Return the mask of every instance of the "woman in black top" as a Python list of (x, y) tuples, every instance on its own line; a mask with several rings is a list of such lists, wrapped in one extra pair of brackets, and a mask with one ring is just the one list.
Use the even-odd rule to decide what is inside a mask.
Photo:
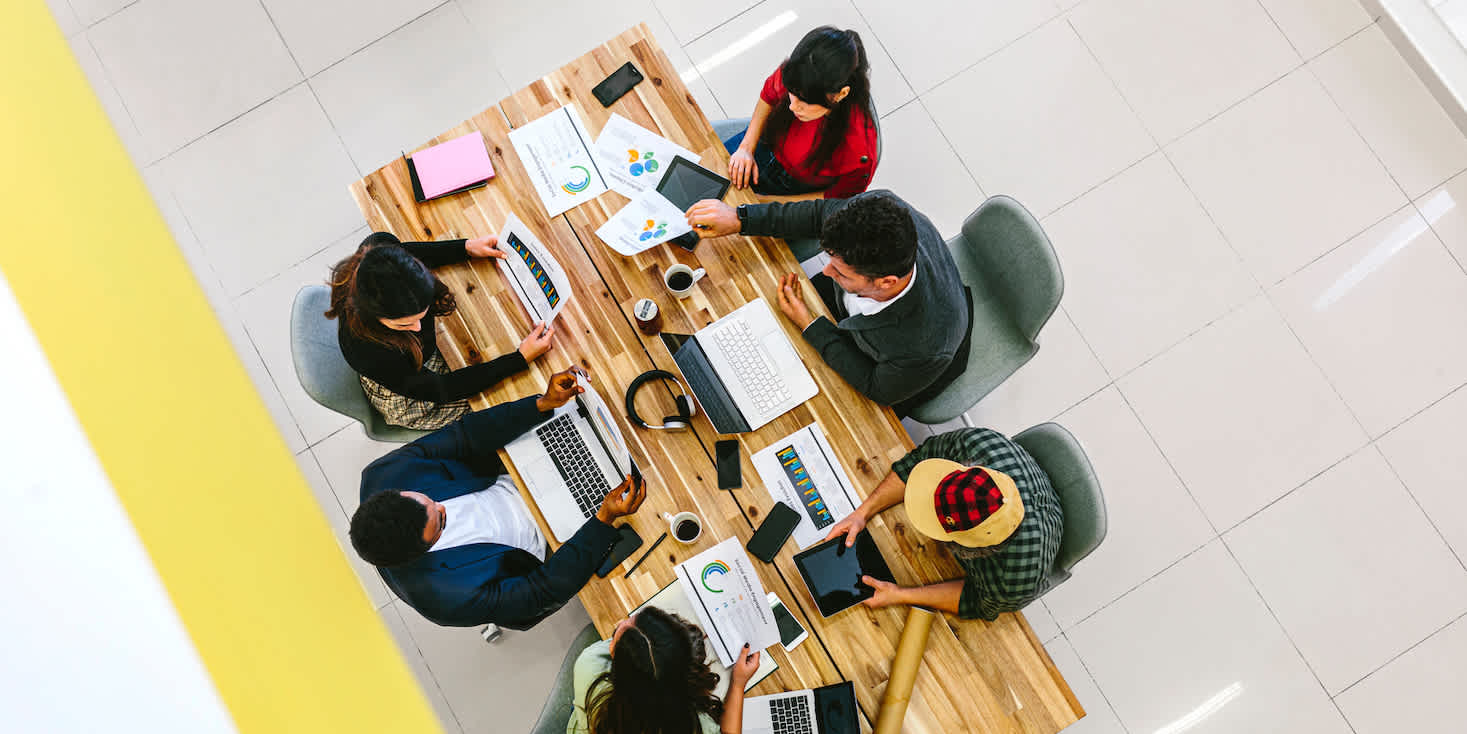
[(463, 261), (470, 257), (504, 257), (494, 236), (436, 242), (401, 242), (391, 233), (379, 232), (366, 237), (355, 253), (332, 268), (331, 308), (325, 314), (327, 318), (339, 318), (338, 341), (345, 359), (357, 371), (366, 395), (388, 423), (418, 430), (434, 430), (454, 421), (469, 410), (467, 398), (520, 371), (551, 348), (552, 327), (537, 322), (516, 350), (488, 362), (449, 372), (435, 341), (435, 318), (453, 313), (456, 307), (453, 294), (428, 269)]

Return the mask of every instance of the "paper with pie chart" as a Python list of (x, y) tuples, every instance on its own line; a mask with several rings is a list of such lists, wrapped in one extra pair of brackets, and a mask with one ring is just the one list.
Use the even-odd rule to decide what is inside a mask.
[(752, 651), (760, 651), (779, 642), (778, 628), (766, 599), (766, 594), (754, 567), (737, 538), (732, 537), (676, 566), (675, 571), (679, 582), (722, 665), (731, 666), (744, 645), (748, 643)]
[(623, 256), (634, 255), (690, 231), (691, 227), (687, 222), (685, 214), (656, 190), (648, 190), (636, 196), (596, 231), (598, 237)]
[(554, 217), (609, 190), (604, 175), (591, 152), (591, 139), (573, 103), (559, 109), (509, 132), (509, 139), (527, 171), (549, 215)]
[(674, 156), (680, 156), (692, 162), (700, 162), (700, 156), (634, 123), (623, 116), (612, 114), (596, 140), (592, 151), (612, 190), (634, 199), (640, 194), (656, 187)]

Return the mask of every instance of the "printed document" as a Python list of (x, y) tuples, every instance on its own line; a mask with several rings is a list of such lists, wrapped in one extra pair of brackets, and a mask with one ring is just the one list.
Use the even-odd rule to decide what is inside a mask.
[[(634, 613), (648, 606), (655, 606), (662, 610), (679, 616), (691, 623), (698, 624), (699, 620), (691, 601), (679, 582), (675, 580), (637, 608)], [(726, 695), (730, 681), (729, 668), (718, 663), (711, 636), (705, 631), (705, 657), (710, 663), (710, 667), (719, 679), (713, 693), (721, 699)], [(745, 691), (749, 690), (780, 667), (770, 654), (762, 654), (758, 668), (745, 685)]]
[(593, 151), (597, 162), (607, 179), (611, 189), (633, 199), (643, 192), (655, 189), (675, 155), (696, 163), (700, 161), (700, 156), (646, 129), (619, 115), (612, 114), (596, 141)]
[(536, 190), (551, 217), (556, 216), (609, 190), (603, 175), (590, 151), (590, 138), (573, 104), (568, 104), (542, 117), (509, 132), (510, 141), (527, 169)]
[(752, 455), (751, 462), (774, 500), (784, 502), (800, 514), (801, 519), (792, 536), (800, 550), (822, 541), (829, 532), (829, 528), (850, 514), (859, 503), (852, 482), (836, 457), (819, 423), (812, 423)]
[(746, 642), (754, 652), (779, 643), (778, 629), (761, 583), (754, 567), (735, 536), (726, 540), (674, 568), (680, 585), (691, 602), (700, 626), (704, 629), (722, 666), (731, 666)]
[(635, 197), (596, 231), (597, 236), (610, 247), (624, 256), (631, 256), (691, 231), (685, 214), (656, 190), (650, 189)]
[(499, 235), (498, 249), (506, 253), (506, 257), (495, 261), (534, 320), (549, 324), (571, 299), (570, 283), (565, 272), (551, 254), (527, 226), (513, 214), (509, 214)]

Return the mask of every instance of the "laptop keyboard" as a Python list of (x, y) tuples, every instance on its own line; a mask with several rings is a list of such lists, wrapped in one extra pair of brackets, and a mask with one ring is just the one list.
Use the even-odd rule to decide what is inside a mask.
[(792, 696), (781, 698), (776, 698), (770, 701), (770, 709), (773, 725), (773, 729), (776, 734), (813, 734), (808, 699), (802, 696)]
[(771, 370), (767, 360), (748, 325), (741, 320), (732, 320), (722, 326), (711, 335), (729, 361), (745, 393), (751, 399), (760, 415), (766, 415), (790, 398), (790, 392), (781, 375)]
[(585, 518), (593, 517), (611, 488), (587, 448), (570, 415), (560, 415), (536, 429), (536, 434), (543, 444)]

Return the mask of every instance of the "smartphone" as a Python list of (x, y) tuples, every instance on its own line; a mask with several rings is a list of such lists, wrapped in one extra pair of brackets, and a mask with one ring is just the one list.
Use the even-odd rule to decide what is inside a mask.
[(779, 630), (781, 644), (786, 651), (791, 651), (804, 641), (808, 637), (808, 633), (805, 629), (786, 607), (774, 592), (769, 592), (767, 598)]
[(715, 448), (718, 488), (723, 489), (733, 489), (741, 487), (741, 468), (739, 456), (739, 444), (737, 440), (721, 440), (716, 442)]
[(617, 528), (620, 537), (612, 548), (609, 555), (597, 571), (598, 577), (604, 578), (619, 566), (639, 548), (643, 545), (643, 540), (630, 525), (624, 524)]
[(631, 62), (627, 62), (592, 89), (593, 94), (604, 107), (609, 107), (617, 100), (628, 92), (637, 84), (643, 80), (643, 76)]
[(778, 501), (766, 516), (763, 522), (750, 539), (746, 546), (748, 552), (766, 563), (772, 563), (774, 558), (800, 521), (800, 515), (786, 504)]

